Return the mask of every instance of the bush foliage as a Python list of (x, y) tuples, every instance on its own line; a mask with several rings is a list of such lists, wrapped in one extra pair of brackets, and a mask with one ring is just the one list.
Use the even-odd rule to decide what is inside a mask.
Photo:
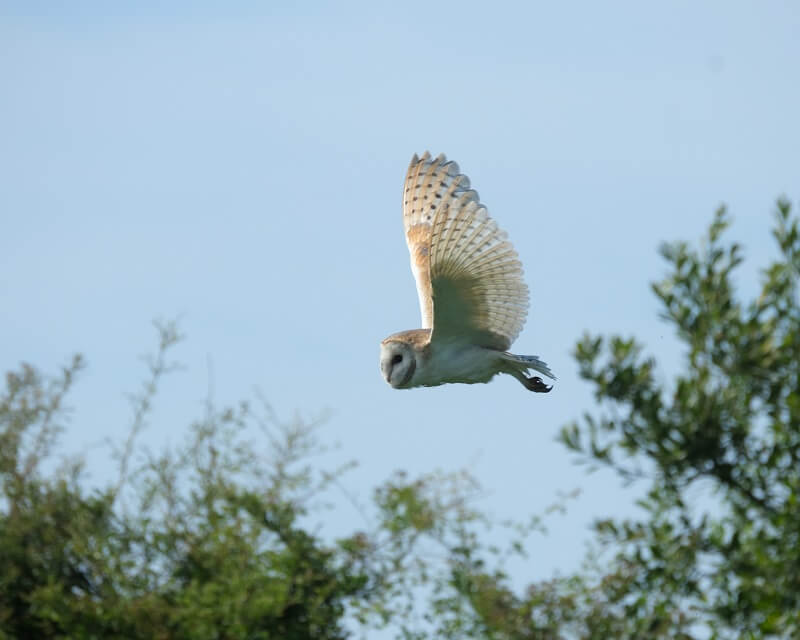
[[(585, 462), (614, 469), (624, 481), (641, 483), (646, 490), (639, 519), (597, 521), (594, 526), (595, 553), (578, 573), (514, 589), (503, 566), (506, 559), (524, 551), (529, 533), (544, 531), (539, 517), (513, 527), (511, 547), (497, 550), (487, 542), (488, 519), (474, 507), (481, 490), (467, 472), (410, 478), (398, 471), (375, 490), (372, 503), (373, 525), (337, 541), (321, 540), (308, 522), (321, 516), (315, 499), (347, 469), (321, 470), (309, 463), (318, 446), (313, 421), (280, 422), (266, 405), (217, 409), (210, 401), (192, 425), (182, 446), (143, 456), (134, 455), (161, 377), (170, 372), (169, 351), (180, 338), (174, 325), (159, 325), (160, 343), (141, 391), (134, 396), (130, 437), (115, 451), (119, 477), (98, 490), (86, 488), (84, 461), (55, 456), (65, 423), (66, 399), (84, 364), (79, 356), (54, 377), (25, 364), (7, 374), (0, 411), (0, 638), (221, 638), (340, 639), (388, 626), (401, 638), (787, 638), (800, 636), (800, 331), (800, 234), (787, 202), (779, 200), (773, 232), (780, 256), (763, 271), (761, 292), (750, 302), (737, 298), (733, 277), (742, 260), (740, 247), (724, 240), (729, 217), (720, 209), (699, 249), (680, 242), (662, 247), (670, 274), (652, 287), (686, 354), (681, 371), (670, 380), (635, 338), (585, 335), (574, 350), (581, 376), (594, 387), (597, 406), (561, 431), (560, 440)], [(712, 489), (714, 499), (698, 505), (691, 490), (698, 485)]]

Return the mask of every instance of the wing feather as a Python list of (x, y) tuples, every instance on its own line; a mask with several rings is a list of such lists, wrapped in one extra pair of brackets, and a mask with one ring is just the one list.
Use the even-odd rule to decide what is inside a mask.
[[(433, 215), (428, 202), (430, 189), (423, 189), (423, 185), (430, 182), (430, 178), (436, 167), (435, 163), (430, 162), (430, 154), (426, 151), (422, 158), (414, 154), (408, 169), (404, 186), (403, 201), (403, 217), (407, 244), (410, 255), (411, 268), (415, 278), (421, 313), (422, 328), (433, 328), (433, 304), (430, 277), (430, 253), (432, 222)], [(442, 197), (434, 195), (434, 199)], [(423, 206), (428, 204), (428, 210)]]
[(427, 151), (421, 158), (414, 155), (406, 176), (403, 207), (405, 232), (420, 303), (423, 328), (433, 328), (431, 340), (458, 338), (501, 350), (508, 349), (524, 325), (528, 306), (528, 290), (522, 278), (522, 266), (512, 245), (481, 203), (477, 192), (470, 188), (470, 182), (455, 162), (448, 162), (443, 154), (433, 159)]

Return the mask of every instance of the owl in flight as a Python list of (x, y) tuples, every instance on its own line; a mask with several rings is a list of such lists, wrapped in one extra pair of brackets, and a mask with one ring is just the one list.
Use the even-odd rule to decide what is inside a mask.
[(402, 389), (451, 383), (484, 383), (500, 372), (512, 375), (531, 391), (548, 393), (551, 389), (540, 377), (525, 375), (530, 369), (555, 379), (547, 365), (536, 356), (515, 355), (507, 351), (520, 332), (526, 319), (529, 296), (516, 251), (492, 219), (456, 163), (447, 161), (443, 153), (433, 160), (427, 151), (421, 158), (414, 154), (408, 169), (403, 192), (403, 216), (406, 238), (419, 299), (423, 328), (393, 334), (382, 341), (380, 363), (383, 376), (392, 387)]

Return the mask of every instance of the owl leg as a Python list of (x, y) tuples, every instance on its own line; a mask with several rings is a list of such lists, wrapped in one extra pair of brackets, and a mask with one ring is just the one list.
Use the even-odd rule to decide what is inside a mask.
[(537, 376), (528, 377), (521, 372), (516, 370), (512, 370), (508, 372), (519, 380), (526, 389), (539, 393), (548, 393), (553, 389), (552, 385), (549, 386), (545, 384), (541, 378)]
[(523, 384), (528, 390), (540, 393), (548, 393), (552, 390), (553, 386), (545, 384), (541, 378), (536, 376), (530, 376)]

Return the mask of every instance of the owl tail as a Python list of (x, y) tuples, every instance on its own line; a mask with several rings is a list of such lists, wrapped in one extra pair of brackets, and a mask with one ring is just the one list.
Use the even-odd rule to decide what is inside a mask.
[(529, 368), (541, 373), (554, 380), (557, 378), (549, 368), (548, 365), (536, 356), (517, 355), (506, 352), (502, 352), (503, 359), (512, 364), (514, 368), (521, 372), (526, 372)]
[(506, 364), (506, 372), (518, 379), (528, 390), (539, 392), (548, 392), (553, 388), (544, 384), (541, 379), (535, 376), (529, 377), (525, 375), (530, 368), (554, 380), (557, 378), (549, 368), (547, 364), (541, 360), (536, 356), (516, 355), (504, 351), (501, 355)]

